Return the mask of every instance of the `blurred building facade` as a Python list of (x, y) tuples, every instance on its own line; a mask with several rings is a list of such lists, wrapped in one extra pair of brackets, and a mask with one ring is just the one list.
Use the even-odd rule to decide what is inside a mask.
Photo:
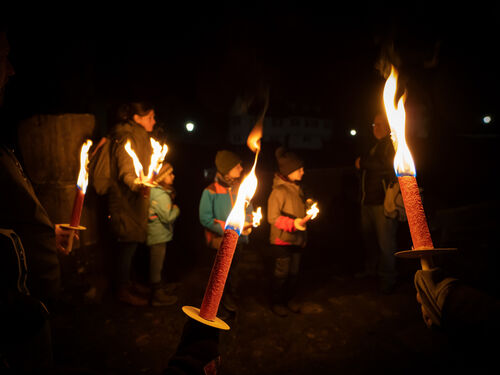
[[(323, 148), (325, 142), (329, 141), (332, 135), (332, 131), (333, 125), (331, 120), (311, 117), (297, 116), (291, 116), (287, 117), (267, 117), (264, 119), (263, 142), (276, 142), (287, 146), (292, 149), (300, 149), (319, 150)], [(235, 145), (246, 144), (247, 137), (257, 120), (257, 116), (245, 115), (231, 117), (229, 123), (228, 140), (230, 144)]]

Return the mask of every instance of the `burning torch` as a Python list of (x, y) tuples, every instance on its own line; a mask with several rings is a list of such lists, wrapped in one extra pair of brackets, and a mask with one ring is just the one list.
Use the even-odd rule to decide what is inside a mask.
[(420, 258), (422, 270), (427, 270), (433, 267), (432, 255), (441, 254), (447, 252), (457, 250), (453, 248), (445, 248), (436, 249), (433, 244), (424, 211), (416, 178), (416, 169), (405, 138), (405, 122), (404, 95), (400, 98), (396, 107), (397, 72), (393, 66), (390, 75), (385, 84), (383, 95), (384, 104), (391, 131), (391, 136), (396, 153), (394, 159), (394, 168), (399, 182), (409, 226), (411, 236), (413, 244), (413, 250), (396, 252), (396, 256), (407, 258)]
[[(250, 133), (247, 142), (248, 147), (255, 153), (255, 158), (253, 166), (250, 172), (243, 180), (238, 190), (236, 201), (226, 221), (222, 241), (217, 253), (206, 288), (200, 309), (192, 306), (183, 306), (182, 311), (191, 318), (206, 325), (224, 330), (229, 330), (230, 326), (221, 319), (217, 317), (217, 313), (227, 277), (229, 272), (232, 260), (240, 234), (245, 230), (245, 212), (256, 190), (258, 181), (255, 172), (257, 162), (260, 149), (260, 141), (262, 137), (263, 125), (263, 118), (268, 105), (266, 101), (266, 106), (258, 121)], [(253, 216), (257, 224), (258, 212), (262, 210), (257, 209)]]
[(88, 170), (87, 168), (89, 160), (88, 156), (88, 152), (92, 144), (92, 140), (88, 140), (81, 146), (80, 159), (80, 168), (76, 186), (76, 191), (70, 222), (70, 224), (61, 224), (61, 227), (71, 230), (66, 248), (66, 254), (69, 254), (72, 250), (73, 243), (75, 232), (75, 230), (85, 230), (86, 228), (80, 225), (80, 220), (84, 202), (85, 195), (88, 184)]

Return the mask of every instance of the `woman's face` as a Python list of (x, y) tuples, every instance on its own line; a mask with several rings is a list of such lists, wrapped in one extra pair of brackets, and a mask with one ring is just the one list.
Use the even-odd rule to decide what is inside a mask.
[(156, 124), (155, 118), (155, 114), (154, 110), (149, 111), (146, 115), (142, 116), (135, 114), (133, 118), (135, 122), (142, 126), (147, 132), (152, 132), (155, 124)]

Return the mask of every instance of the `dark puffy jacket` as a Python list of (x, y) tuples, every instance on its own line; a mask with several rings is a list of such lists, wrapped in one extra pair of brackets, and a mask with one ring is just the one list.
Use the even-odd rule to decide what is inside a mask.
[(396, 179), (393, 164), (395, 154), (390, 135), (378, 140), (368, 153), (360, 158), (360, 168), (362, 173), (361, 180), (361, 202), (365, 205), (378, 205), (383, 204), (385, 196), (385, 187)]
[(28, 286), (32, 294), (46, 303), (58, 296), (60, 285), (60, 265), (56, 247), (54, 226), (45, 209), (38, 199), (31, 183), (13, 152), (5, 147), (0, 145), (0, 197), (0, 228), (13, 229), (19, 237), (25, 250), (27, 266), (29, 274), (28, 281)]
[(120, 123), (114, 128), (110, 136), (113, 144), (111, 167), (111, 174), (113, 178), (109, 194), (109, 209), (112, 231), (119, 242), (146, 242), (147, 228), (149, 197), (143, 193), (141, 186), (135, 183), (137, 177), (132, 159), (125, 149), (126, 140), (131, 140), (131, 146), (139, 159), (146, 174), (149, 167), (152, 151), (150, 135), (144, 128), (135, 122)]

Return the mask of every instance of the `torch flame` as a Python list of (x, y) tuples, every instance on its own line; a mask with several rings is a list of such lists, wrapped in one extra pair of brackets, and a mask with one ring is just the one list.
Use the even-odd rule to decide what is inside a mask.
[(253, 224), (252, 222), (253, 227), (258, 227), (262, 218), (262, 214), (261, 207), (258, 207), (256, 211), (252, 212), (252, 214)]
[(132, 159), (136, 175), (142, 180), (143, 176), (143, 168), (136, 154), (131, 147), (131, 143), (128, 139), (125, 145), (125, 149)]
[(394, 167), (397, 176), (416, 176), (416, 170), (413, 159), (407, 145), (405, 137), (405, 111), (404, 106), (405, 94), (399, 100), (397, 106), (395, 106), (397, 83), (398, 74), (393, 66), (390, 75), (385, 83), (383, 95), (384, 104), (391, 131), (391, 136), (396, 153), (394, 160)]
[(247, 139), (247, 144), (248, 146), (254, 153), (260, 150), (261, 144), (260, 140), (261, 140), (263, 132), (263, 124), (262, 119), (259, 119), (259, 120), (255, 125), (249, 135)]
[(252, 151), (256, 153), (254, 163), (252, 168), (248, 175), (243, 180), (239, 188), (236, 201), (226, 221), (225, 229), (230, 228), (241, 234), (245, 221), (245, 212), (257, 188), (257, 178), (255, 172), (257, 162), (260, 149), (260, 140), (262, 136), (263, 124), (264, 110), (259, 119), (250, 133), (247, 139), (247, 145)]
[(88, 156), (88, 152), (92, 144), (92, 140), (88, 140), (81, 146), (80, 161), (80, 169), (77, 182), (77, 185), (81, 190), (85, 195), (88, 184), (88, 170), (87, 168), (89, 160)]
[(153, 138), (149, 138), (153, 149), (153, 152), (151, 156), (151, 160), (148, 172), (146, 179), (148, 181), (152, 180), (159, 172), (161, 169), (165, 156), (168, 151), (168, 147), (165, 143), (163, 146), (157, 141)]
[(255, 172), (256, 165), (257, 161), (257, 157), (256, 157), (252, 168), (250, 172), (243, 180), (239, 188), (237, 196), (236, 201), (226, 221), (225, 229), (229, 228), (241, 233), (243, 227), (245, 222), (245, 214), (246, 208), (250, 202), (256, 190), (257, 184), (257, 180)]
[(319, 212), (319, 210), (317, 206), (317, 203), (314, 203), (306, 213), (307, 215), (311, 215), (311, 219), (314, 219), (317, 215)]

